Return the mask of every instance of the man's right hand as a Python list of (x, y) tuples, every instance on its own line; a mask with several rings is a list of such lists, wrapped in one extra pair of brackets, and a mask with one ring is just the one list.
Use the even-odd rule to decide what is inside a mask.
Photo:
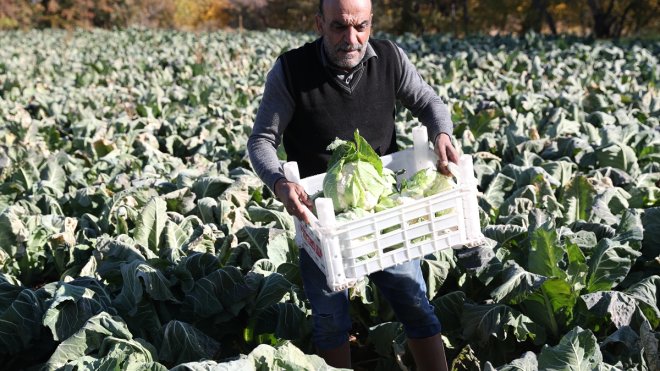
[(312, 203), (302, 186), (296, 183), (288, 181), (286, 178), (280, 178), (275, 182), (274, 187), (275, 196), (283, 203), (288, 213), (309, 225), (310, 221), (304, 210), (303, 205), (307, 206), (308, 209), (312, 210)]
[(442, 174), (449, 176), (451, 175), (449, 168), (449, 162), (456, 164), (458, 164), (459, 157), (459, 153), (454, 147), (451, 141), (451, 137), (446, 133), (442, 133), (436, 136), (436, 141), (434, 144), (434, 149), (438, 157), (437, 168)]

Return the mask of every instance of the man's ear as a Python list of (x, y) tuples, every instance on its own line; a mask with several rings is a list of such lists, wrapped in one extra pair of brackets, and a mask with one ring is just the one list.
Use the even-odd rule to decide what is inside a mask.
[(322, 26), (323, 20), (322, 15), (318, 14), (315, 16), (317, 32), (319, 35), (323, 35), (323, 30)]

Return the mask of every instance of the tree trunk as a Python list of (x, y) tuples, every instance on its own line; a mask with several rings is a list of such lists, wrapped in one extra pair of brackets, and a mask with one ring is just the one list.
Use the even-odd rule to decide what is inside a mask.
[(621, 36), (623, 32), (628, 14), (631, 11), (635, 1), (633, 1), (627, 6), (623, 13), (619, 18), (614, 24), (613, 36), (617, 38)]
[(411, 32), (413, 27), (413, 7), (412, 0), (403, 0), (403, 4), (401, 18), (401, 22), (399, 26), (399, 31), (402, 33), (407, 32)]
[(453, 33), (455, 37), (458, 35), (458, 25), (456, 19), (456, 0), (451, 1), (451, 17), (452, 27)]
[(464, 32), (465, 36), (468, 36), (469, 32), (469, 23), (468, 4), (468, 0), (463, 0), (463, 20)]
[(552, 16), (548, 10), (548, 0), (533, 0), (528, 13), (525, 18), (522, 31), (524, 33), (532, 30), (538, 33), (542, 32), (543, 24), (545, 21), (553, 35), (557, 34), (556, 25)]
[(610, 0), (610, 5), (609, 3), (608, 9), (604, 9), (601, 4), (600, 0), (588, 0), (588, 4), (592, 14), (594, 24), (593, 25), (593, 33), (595, 37), (600, 38), (608, 38), (612, 36), (612, 26), (613, 22), (611, 14), (613, 7), (614, 0)]
[(542, 29), (544, 9), (543, 9), (545, 5), (543, 0), (533, 0), (531, 7), (527, 16), (526, 21), (523, 27), (523, 32), (526, 32), (532, 30), (537, 33), (540, 33)]
[(423, 31), (423, 25), (419, 15), (419, 2), (414, 0), (403, 0), (401, 23), (399, 26), (400, 32), (418, 32)]
[(550, 13), (547, 9), (547, 5), (544, 10), (545, 14), (545, 18), (548, 25), (552, 34), (556, 36), (558, 32), (557, 31), (556, 25), (554, 19)]

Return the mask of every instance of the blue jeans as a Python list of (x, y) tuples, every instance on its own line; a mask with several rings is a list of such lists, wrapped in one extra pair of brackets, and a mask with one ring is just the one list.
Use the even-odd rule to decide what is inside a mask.
[[(382, 294), (390, 303), (398, 321), (402, 323), (407, 337), (416, 339), (429, 337), (438, 334), (441, 329), (440, 323), (434, 312), (434, 308), (426, 296), (426, 288), (421, 269), (419, 260), (413, 260), (369, 275), (369, 279), (374, 282)], [(334, 292), (328, 287), (325, 275), (316, 265), (304, 249), (300, 249), (300, 266), (304, 290), (312, 306), (313, 340), (317, 348), (323, 350), (335, 348), (348, 341), (348, 334), (352, 326), (352, 322), (349, 313), (348, 290)]]

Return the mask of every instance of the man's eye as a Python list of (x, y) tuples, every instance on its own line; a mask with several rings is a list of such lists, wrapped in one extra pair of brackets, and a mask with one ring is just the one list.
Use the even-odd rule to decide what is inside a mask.
[(345, 25), (339, 24), (332, 24), (331, 26), (333, 30), (338, 31), (344, 31), (350, 27), (356, 28), (354, 29), (359, 32), (363, 32), (369, 28), (369, 24), (361, 24), (354, 26)]

